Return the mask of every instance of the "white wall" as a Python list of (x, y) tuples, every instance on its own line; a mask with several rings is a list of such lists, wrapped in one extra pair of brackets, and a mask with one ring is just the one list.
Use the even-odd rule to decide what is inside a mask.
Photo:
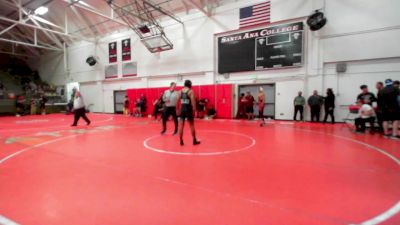
[[(218, 33), (234, 31), (238, 28), (239, 8), (263, 1), (240, 0), (225, 4), (216, 9), (212, 17), (207, 17), (194, 9), (187, 15), (179, 15), (184, 22), (184, 26), (168, 20), (163, 21), (166, 33), (173, 43), (175, 49), (157, 54), (150, 54), (132, 31), (127, 30), (105, 36), (96, 43), (80, 42), (68, 47), (67, 57), (68, 65), (66, 71), (63, 54), (55, 53), (41, 57), (39, 73), (47, 81), (58, 85), (74, 81), (83, 83), (83, 93), (87, 92), (96, 111), (113, 112), (113, 91), (134, 88), (166, 86), (172, 81), (182, 82), (178, 75), (192, 79), (194, 84), (231, 83), (238, 84), (261, 83), (276, 83), (276, 115), (278, 119), (292, 119), (291, 103), (293, 98), (301, 89), (307, 97), (314, 89), (324, 93), (327, 87), (331, 87), (338, 94), (336, 104), (340, 106), (352, 103), (360, 85), (364, 83), (373, 86), (375, 82), (387, 78), (400, 79), (400, 45), (396, 43), (400, 38), (400, 0), (337, 0), (333, 1), (315, 0), (272, 0), (271, 22), (286, 21), (292, 19), (304, 20), (313, 10), (323, 8), (328, 20), (327, 25), (318, 32), (305, 31), (305, 48), (304, 67), (298, 68), (229, 74), (228, 80), (216, 73), (215, 37)], [(138, 63), (138, 78), (122, 79), (121, 73), (116, 80), (104, 80), (104, 68), (108, 63), (108, 42), (119, 41), (128, 37), (132, 37), (132, 60)], [(348, 72), (339, 75), (335, 72), (336, 62), (348, 62)], [(99, 63), (92, 68), (84, 62), (89, 55), (99, 56)], [(336, 111), (338, 119), (345, 117), (346, 111), (344, 106)], [(123, 66), (119, 57), (119, 72)]]

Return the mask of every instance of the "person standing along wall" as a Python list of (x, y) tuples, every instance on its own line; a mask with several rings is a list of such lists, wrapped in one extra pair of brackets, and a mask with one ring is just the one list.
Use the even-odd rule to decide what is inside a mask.
[(327, 91), (327, 96), (325, 97), (324, 106), (325, 111), (325, 115), (323, 123), (326, 123), (329, 115), (331, 118), (331, 123), (334, 124), (335, 122), (334, 114), (335, 102), (335, 96), (332, 89), (330, 88), (328, 88)]
[(258, 99), (258, 106), (259, 114), (259, 118), (261, 121), (260, 125), (261, 127), (265, 125), (264, 114), (264, 110), (265, 100), (266, 100), (264, 91), (262, 87), (259, 88)]
[(314, 118), (316, 122), (320, 122), (320, 115), (321, 107), (323, 103), (323, 97), (319, 95), (318, 96), (318, 91), (314, 90), (313, 93), (313, 95), (308, 98), (308, 104), (310, 108), (311, 112), (311, 122), (314, 122)]
[(253, 120), (254, 118), (254, 104), (255, 100), (253, 96), (251, 94), (249, 90), (246, 94), (246, 98), (245, 96), (246, 102), (246, 109), (247, 119), (249, 120)]
[(378, 131), (382, 133), (383, 131), (382, 111), (382, 102), (381, 98), (380, 98), (378, 93), (384, 88), (384, 86), (383, 82), (378, 82), (376, 83), (377, 95), (377, 106), (376, 115), (378, 126), (379, 126)]
[(238, 99), (238, 108), (236, 118), (239, 119), (245, 118), (244, 117), (246, 109), (246, 106), (245, 101), (246, 103), (245, 94), (243, 93), (241, 93)]
[(125, 115), (129, 115), (130, 102), (128, 96), (125, 96), (124, 104), (123, 113)]
[(294, 119), (292, 120), (296, 121), (297, 117), (297, 113), (300, 112), (300, 121), (301, 121), (305, 120), (303, 118), (304, 106), (306, 101), (304, 97), (302, 96), (302, 92), (300, 91), (299, 90), (298, 94), (299, 95), (294, 98)]

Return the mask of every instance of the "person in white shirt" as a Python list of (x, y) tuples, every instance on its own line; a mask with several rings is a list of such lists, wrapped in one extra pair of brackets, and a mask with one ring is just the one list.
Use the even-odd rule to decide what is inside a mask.
[(164, 92), (162, 99), (165, 103), (166, 106), (163, 117), (162, 129), (161, 134), (165, 133), (167, 128), (166, 125), (169, 118), (171, 115), (173, 118), (174, 124), (175, 126), (173, 135), (176, 135), (178, 131), (178, 118), (176, 112), (176, 107), (178, 94), (175, 90), (176, 86), (176, 83), (172, 82), (169, 89)]
[(375, 116), (375, 112), (372, 106), (368, 104), (363, 103), (361, 99), (360, 101), (359, 99), (358, 104), (360, 107), (358, 114), (359, 115), (355, 120), (356, 132), (359, 132), (364, 133), (366, 128), (365, 125), (367, 121), (370, 124), (371, 132), (372, 133), (374, 129)]
[(86, 113), (85, 105), (82, 97), (79, 91), (76, 91), (75, 96), (73, 103), (74, 119), (74, 121), (72, 125), (70, 126), (77, 126), (77, 124), (81, 116), (86, 122), (88, 126), (92, 122), (87, 118)]

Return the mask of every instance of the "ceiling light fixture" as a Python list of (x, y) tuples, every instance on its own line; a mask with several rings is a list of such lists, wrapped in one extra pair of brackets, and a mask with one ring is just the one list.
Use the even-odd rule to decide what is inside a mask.
[(34, 12), (36, 15), (43, 15), (47, 13), (48, 12), (48, 8), (43, 6), (38, 7)]

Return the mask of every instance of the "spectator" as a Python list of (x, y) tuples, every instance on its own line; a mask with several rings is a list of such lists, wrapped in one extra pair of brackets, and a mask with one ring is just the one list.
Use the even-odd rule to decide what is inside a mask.
[(208, 101), (208, 99), (203, 98), (201, 99), (197, 102), (197, 117), (200, 118), (204, 118), (206, 112), (206, 108)]
[(368, 86), (366, 85), (361, 85), (360, 88), (362, 92), (357, 96), (357, 103), (358, 101), (358, 100), (362, 100), (363, 104), (368, 104), (372, 106), (373, 102), (376, 102), (376, 98), (374, 94), (370, 92), (369, 93)]
[(17, 112), (16, 116), (18, 117), (25, 114), (25, 97), (22, 95), (21, 95), (17, 97), (16, 108)]
[(303, 121), (303, 115), (305, 102), (305, 98), (302, 96), (302, 92), (300, 90), (298, 93), (298, 96), (295, 97), (294, 102), (294, 106), (295, 110), (294, 115), (294, 119), (292, 120), (296, 121), (297, 113), (300, 112), (300, 121)]
[(400, 81), (398, 80), (397, 80), (393, 82), (393, 86), (398, 89), (400, 88)]
[(164, 112), (164, 108), (165, 104), (163, 100), (163, 96), (160, 97), (153, 102), (154, 108), (153, 115), (155, 119), (156, 121), (159, 113), (160, 115), (160, 119), (164, 118), (163, 117)]
[(140, 104), (141, 112), (142, 113), (146, 112), (147, 105), (147, 101), (145, 96), (143, 95), (145, 94), (141, 94), (140, 100)]
[(141, 100), (139, 97), (136, 101), (134, 115), (136, 117), (140, 117), (143, 115), (141, 114), (142, 110), (141, 112), (142, 106)]
[(125, 115), (129, 115), (129, 111), (130, 103), (128, 96), (125, 96), (124, 104), (123, 113)]
[(321, 107), (323, 103), (323, 97), (319, 95), (318, 96), (318, 91), (314, 90), (313, 93), (313, 95), (308, 98), (308, 104), (310, 108), (311, 114), (311, 122), (314, 122), (314, 118), (316, 122), (320, 122), (320, 113)]
[(334, 114), (335, 102), (335, 96), (332, 89), (330, 88), (328, 88), (327, 91), (327, 95), (325, 98), (324, 105), (325, 113), (325, 117), (323, 122), (326, 123), (329, 115), (330, 115), (332, 124), (336, 123), (335, 122)]
[(247, 119), (250, 120), (254, 119), (254, 104), (255, 100), (253, 96), (251, 94), (249, 90), (246, 94), (245, 101), (246, 99), (246, 111)]
[[(400, 93), (400, 82), (399, 80), (397, 80), (393, 82), (394, 87), (398, 89)], [(400, 94), (399, 94), (398, 98), (397, 98), (399, 106), (400, 108)]]
[(358, 104), (360, 107), (358, 114), (358, 116), (355, 120), (356, 132), (364, 133), (366, 128), (365, 125), (367, 121), (370, 124), (371, 128), (371, 134), (373, 131), (375, 119), (375, 114), (374, 110), (371, 105), (363, 103), (362, 99), (358, 99)]
[(385, 81), (386, 86), (380, 91), (379, 91), (378, 95), (381, 101), (382, 105), (382, 117), (384, 132), (384, 136), (386, 137), (390, 137), (389, 128), (389, 122), (392, 122), (392, 126), (393, 130), (392, 137), (396, 139), (400, 138), (398, 130), (398, 123), (400, 119), (400, 107), (398, 103), (399, 89), (394, 86), (393, 87), (393, 82), (390, 78)]
[(5, 90), (4, 86), (0, 86), (0, 99), (3, 99), (5, 94)]
[(216, 111), (214, 105), (211, 105), (209, 109), (207, 111), (207, 119), (214, 119), (216, 116)]
[(30, 102), (30, 114), (32, 115), (36, 115), (36, 111), (37, 107), (36, 109), (36, 103), (35, 99), (31, 99)]
[(236, 118), (239, 119), (244, 117), (245, 113), (245, 105), (246, 107), (245, 101), (246, 103), (245, 94), (243, 93), (241, 93), (239, 98), (238, 99), (238, 109)]
[(380, 90), (381, 90), (385, 87), (384, 86), (383, 82), (378, 82), (376, 83), (377, 95), (377, 104), (376, 115), (377, 121), (379, 128), (378, 127), (379, 132), (383, 132), (383, 128), (382, 113), (382, 101), (378, 94)]
[(40, 102), (39, 100), (40, 106), (40, 113), (43, 115), (47, 114), (46, 113), (46, 104), (48, 100), (44, 95), (41, 95)]
[(264, 109), (266, 98), (264, 91), (265, 90), (261, 87), (259, 87), (258, 100), (259, 119), (261, 120), (260, 125), (260, 126), (264, 126), (265, 124), (264, 113)]
[[(400, 93), (400, 91), (400, 81), (398, 80), (397, 80), (393, 82), (393, 86), (399, 90)], [(397, 100), (400, 108), (400, 94), (399, 95), (397, 98)]]

